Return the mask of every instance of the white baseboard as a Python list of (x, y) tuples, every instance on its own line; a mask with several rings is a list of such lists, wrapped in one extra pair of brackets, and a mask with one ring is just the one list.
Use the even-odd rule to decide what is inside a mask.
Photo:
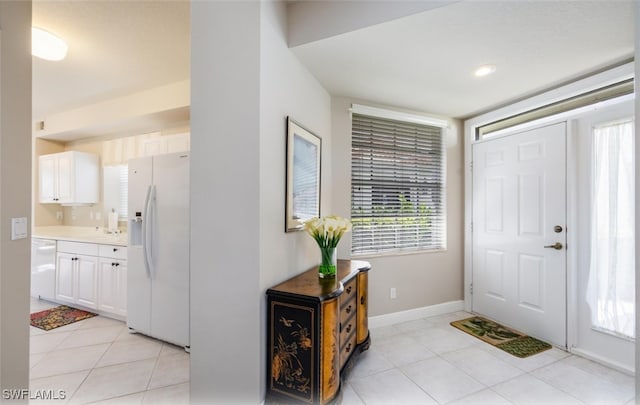
[(574, 347), (570, 351), (571, 353), (585, 358), (596, 362), (614, 369), (628, 375), (633, 376), (635, 375), (634, 367), (629, 366), (606, 358), (595, 354), (589, 351)]
[(399, 323), (421, 319), (427, 317), (440, 315), (464, 310), (464, 300), (458, 300), (429, 306), (425, 307), (376, 316), (368, 317), (368, 324), (369, 328), (375, 328), (393, 325)]

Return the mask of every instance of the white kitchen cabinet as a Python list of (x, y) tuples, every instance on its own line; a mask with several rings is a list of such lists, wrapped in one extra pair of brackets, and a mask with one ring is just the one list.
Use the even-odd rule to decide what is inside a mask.
[(56, 264), (56, 299), (62, 301), (78, 304), (90, 308), (98, 308), (98, 244), (63, 241), (58, 241), (58, 250)]
[(97, 155), (75, 151), (65, 152), (39, 156), (39, 203), (78, 204), (91, 204), (99, 202), (99, 159)]
[(67, 253), (57, 253), (56, 274), (56, 299), (69, 302), (75, 302), (75, 284), (74, 279), (75, 255)]
[(123, 246), (80, 242), (75, 242), (59, 240), (57, 243), (58, 249), (56, 264), (56, 293), (55, 300), (59, 302), (77, 304), (83, 307), (94, 309), (101, 314), (112, 315), (120, 319), (125, 318), (127, 313), (127, 248)]
[(99, 287), (98, 296), (99, 310), (125, 317), (126, 313), (127, 279), (127, 261), (123, 259), (126, 258), (126, 248), (117, 246), (103, 245), (99, 245), (100, 254), (99, 263), (99, 278), (98, 283)]
[(90, 308), (97, 308), (98, 297), (97, 290), (97, 280), (98, 258), (94, 256), (81, 255), (76, 253), (58, 252), (57, 257), (56, 280), (56, 298), (59, 300), (78, 304)]

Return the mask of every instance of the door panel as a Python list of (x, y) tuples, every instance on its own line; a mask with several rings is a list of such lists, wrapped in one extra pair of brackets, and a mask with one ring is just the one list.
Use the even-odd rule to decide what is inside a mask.
[(71, 260), (76, 256), (66, 253), (58, 253), (57, 258), (56, 285), (56, 299), (72, 302), (75, 301), (74, 274), (74, 267), (75, 261)]
[(146, 223), (138, 222), (134, 220), (139, 212), (139, 218), (143, 218), (146, 213), (145, 203), (147, 191), (152, 183), (152, 158), (140, 158), (128, 160), (128, 204), (129, 226), (129, 245), (127, 249), (127, 263), (129, 267), (127, 275), (127, 300), (133, 310), (127, 313), (127, 326), (148, 335), (151, 331), (151, 282), (144, 261), (142, 243), (142, 228)]
[(77, 286), (77, 302), (90, 308), (97, 308), (97, 275), (98, 261), (96, 257), (88, 256), (76, 256)]
[(152, 330), (164, 337), (169, 341), (181, 345), (189, 345), (189, 179), (189, 153), (161, 155), (154, 157), (153, 181), (156, 188), (156, 205), (153, 217), (153, 256), (154, 268), (152, 276)]
[(57, 160), (57, 197), (60, 203), (69, 202), (73, 200), (73, 194), (75, 186), (75, 182), (73, 166), (73, 157), (68, 153), (58, 155)]
[[(473, 310), (495, 320), (560, 346), (566, 346), (566, 253), (564, 249), (566, 221), (566, 123), (560, 123), (478, 143), (473, 146), (473, 216), (474, 220), (473, 249)], [(544, 247), (560, 242), (564, 248), (559, 250)], [(562, 226), (563, 232), (554, 233), (554, 225)]]

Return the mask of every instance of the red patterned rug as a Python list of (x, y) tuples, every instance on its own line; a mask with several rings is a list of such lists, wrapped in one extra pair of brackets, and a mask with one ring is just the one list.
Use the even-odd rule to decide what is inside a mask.
[(30, 314), (31, 322), (31, 326), (37, 327), (46, 331), (53, 329), (92, 317), (97, 315), (97, 314), (69, 307), (64, 305), (62, 305), (46, 310)]

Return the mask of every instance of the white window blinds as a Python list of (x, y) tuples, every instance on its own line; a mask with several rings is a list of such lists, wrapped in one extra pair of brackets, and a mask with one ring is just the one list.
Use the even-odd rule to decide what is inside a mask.
[(352, 199), (351, 217), (353, 226), (352, 237), (352, 254), (375, 254), (393, 252), (446, 249), (445, 192), (445, 152), (441, 127), (405, 122), (362, 115), (353, 113), (352, 118)]
[(126, 220), (128, 217), (128, 165), (122, 165), (118, 166), (119, 174), (119, 192), (119, 218)]

